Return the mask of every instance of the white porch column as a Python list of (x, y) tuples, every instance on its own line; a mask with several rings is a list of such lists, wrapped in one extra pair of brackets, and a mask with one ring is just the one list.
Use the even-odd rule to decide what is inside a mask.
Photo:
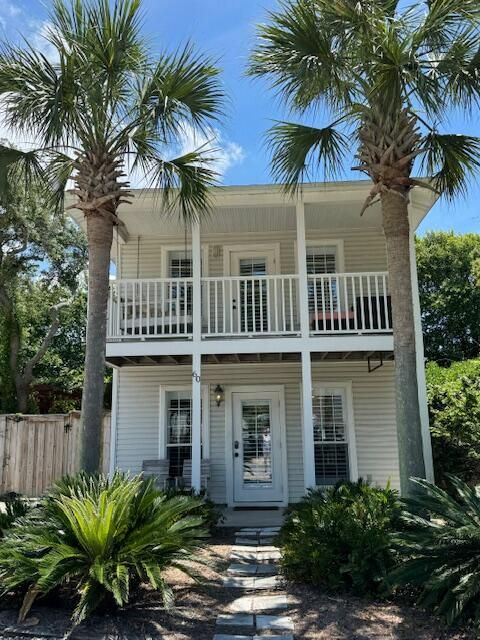
[(433, 460), (431, 440), (429, 425), (428, 402), (427, 397), (425, 367), (424, 346), (419, 295), (415, 242), (415, 235), (413, 230), (410, 235), (410, 255), (413, 303), (415, 328), (416, 357), (417, 379), (419, 405), (421, 424), (424, 461), (427, 480), (434, 482), (434, 477)]
[(201, 333), (201, 247), (200, 226), (199, 222), (194, 222), (192, 226), (192, 267), (193, 275), (192, 314), (193, 333), (192, 351), (192, 488), (198, 491), (201, 489), (201, 355), (200, 351)]
[(119, 371), (117, 367), (114, 367), (112, 371), (112, 401), (110, 425), (110, 439), (109, 462), (109, 477), (112, 477), (115, 471), (116, 467), (117, 432), (118, 406), (118, 383)]
[[(304, 480), (305, 490), (316, 486), (315, 472), (314, 438), (313, 429), (312, 393), (311, 355), (309, 350), (302, 350), (301, 356), (302, 368), (302, 412)], [(306, 251), (305, 210), (303, 200), (296, 203), (296, 243), (298, 272), (298, 280), (300, 319), (302, 342), (309, 339), (310, 332), (309, 323), (308, 284), (307, 278)]]
[(308, 293), (307, 271), (306, 260), (306, 244), (305, 221), (305, 209), (303, 201), (299, 201), (296, 205), (296, 244), (298, 272), (298, 277), (300, 320), (301, 334), (304, 339), (309, 337), (309, 316)]
[(311, 369), (311, 355), (309, 351), (302, 351), (302, 416), (303, 438), (303, 456), (304, 478), (305, 490), (315, 487), (316, 483), (315, 472), (315, 463), (314, 440), (313, 421), (312, 398), (313, 393)]

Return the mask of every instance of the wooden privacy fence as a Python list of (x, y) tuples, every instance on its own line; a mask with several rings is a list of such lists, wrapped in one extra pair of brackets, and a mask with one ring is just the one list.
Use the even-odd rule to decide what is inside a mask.
[[(73, 474), (79, 470), (80, 436), (80, 412), (73, 412), (63, 415), (0, 415), (0, 494), (14, 492), (33, 497), (41, 495), (58, 479), (67, 474)], [(110, 435), (110, 414), (106, 414), (103, 423), (102, 469), (106, 473), (109, 467)]]

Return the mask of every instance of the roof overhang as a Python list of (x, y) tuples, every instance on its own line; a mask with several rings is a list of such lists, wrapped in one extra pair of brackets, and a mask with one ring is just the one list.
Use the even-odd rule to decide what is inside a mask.
[[(202, 224), (202, 231), (208, 233), (287, 230), (294, 229), (295, 205), (300, 201), (306, 205), (307, 224), (317, 228), (341, 228), (382, 227), (379, 203), (373, 204), (360, 218), (360, 210), (371, 189), (371, 181), (363, 180), (303, 184), (294, 196), (286, 194), (282, 185), (252, 185), (216, 187), (211, 190), (212, 214)], [(183, 233), (185, 229), (179, 211), (166, 211), (162, 205), (161, 191), (154, 189), (132, 190), (133, 204), (122, 204), (117, 212), (122, 223), (118, 228), (118, 243), (124, 243), (131, 237), (150, 235), (175, 236)], [(417, 228), (439, 197), (427, 188), (415, 187), (410, 193), (410, 222), (413, 229)], [(72, 208), (69, 213), (83, 228), (85, 220), (81, 211)], [(73, 198), (67, 196), (67, 207), (73, 203)]]

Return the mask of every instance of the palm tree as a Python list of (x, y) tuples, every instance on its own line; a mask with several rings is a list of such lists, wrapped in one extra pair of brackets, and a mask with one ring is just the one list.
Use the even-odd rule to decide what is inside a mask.
[(110, 254), (114, 228), (121, 224), (117, 212), (120, 204), (131, 202), (127, 172), (139, 174), (149, 187), (161, 187), (164, 210), (175, 208), (187, 223), (208, 209), (208, 187), (217, 181), (206, 148), (176, 156), (183, 131), (210, 131), (223, 111), (223, 93), (218, 77), (219, 71), (211, 60), (196, 53), (191, 44), (175, 53), (152, 56), (141, 30), (141, 0), (54, 0), (46, 39), (56, 51), (56, 59), (52, 60), (26, 43), (21, 47), (6, 44), (0, 54), (0, 85), (1, 105), (5, 122), (21, 136), (35, 141), (36, 148), (20, 157), (17, 163), (11, 163), (11, 150), (1, 149), (0, 164), (10, 162), (10, 170), (25, 171), (26, 176), (41, 176), (56, 186), (57, 193), (63, 196), (68, 180), (73, 180), (74, 206), (85, 214), (89, 256), (88, 273), (89, 281), (87, 337), (82, 413), (82, 468), (94, 472), (99, 466)]
[[(408, 202), (411, 189), (416, 186), (432, 189), (450, 199), (465, 192), (470, 175), (480, 166), (480, 140), (472, 136), (441, 133), (438, 128), (452, 110), (471, 109), (480, 99), (479, 2), (475, 0), (440, 0), (406, 5), (396, 0), (283, 0), (278, 11), (269, 13), (268, 23), (258, 27), (258, 39), (251, 56), (249, 74), (267, 79), (291, 112), (303, 119), (297, 123), (277, 121), (267, 133), (272, 152), (273, 176), (293, 192), (312, 168), (327, 178), (337, 176), (353, 147), (359, 161), (353, 169), (365, 173), (373, 184), (362, 213), (374, 202), (380, 201), (387, 252), (394, 332), (397, 418), (402, 491), (408, 493), (410, 476), (425, 477), (416, 373), (416, 357), (411, 275), (410, 271)], [(318, 119), (319, 127), (306, 124), (306, 115)], [(413, 176), (426, 174), (432, 178), (425, 182)]]

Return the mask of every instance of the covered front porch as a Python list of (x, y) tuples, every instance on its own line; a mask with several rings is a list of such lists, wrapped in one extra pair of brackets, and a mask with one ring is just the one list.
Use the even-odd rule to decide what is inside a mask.
[(290, 353), (234, 354), (208, 354), (195, 361), (195, 356), (169, 356), (163, 360), (124, 361), (114, 374), (114, 386), (112, 466), (137, 473), (141, 471), (145, 460), (167, 460), (170, 480), (183, 476), (184, 465), (188, 468), (191, 485), (198, 490), (204, 485), (213, 501), (233, 508), (260, 507), (282, 507), (301, 498), (308, 487), (331, 485), (338, 480), (364, 477), (383, 485), (389, 480), (398, 486), (398, 469), (392, 353), (335, 353)]

